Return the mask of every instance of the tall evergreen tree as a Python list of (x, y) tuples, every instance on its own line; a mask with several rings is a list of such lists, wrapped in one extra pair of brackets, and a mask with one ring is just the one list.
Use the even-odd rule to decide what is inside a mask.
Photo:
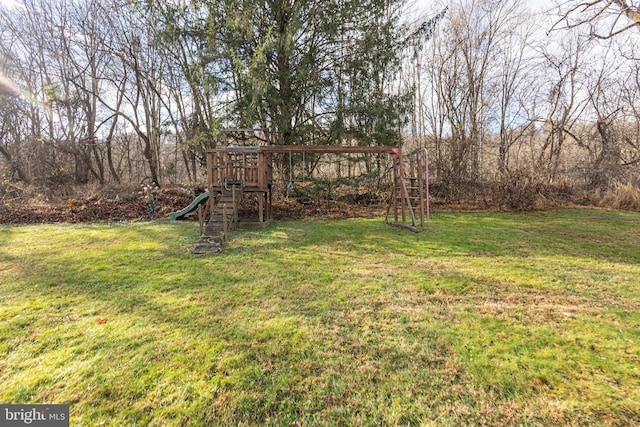
[[(390, 89), (400, 62), (399, 32), (403, 0), (274, 0), (266, 1), (244, 0), (225, 0), (221, 2), (204, 2), (209, 11), (209, 40), (213, 48), (222, 50), (224, 72), (234, 99), (232, 111), (236, 125), (244, 127), (261, 127), (268, 142), (280, 144), (308, 144), (309, 135), (317, 135), (316, 140), (325, 143), (341, 143), (346, 138), (362, 143), (383, 143), (382, 139), (387, 138), (389, 129), (397, 127), (404, 110), (403, 98)], [(373, 142), (369, 140), (373, 134), (378, 135)]]

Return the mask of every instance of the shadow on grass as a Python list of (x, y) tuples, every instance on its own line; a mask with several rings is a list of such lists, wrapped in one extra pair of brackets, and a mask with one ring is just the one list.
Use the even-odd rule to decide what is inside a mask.
[(244, 242), (254, 252), (280, 251), (284, 253), (317, 252), (319, 248), (331, 252), (342, 251), (356, 258), (373, 250), (393, 256), (398, 255), (429, 257), (467, 256), (528, 258), (532, 257), (573, 257), (629, 264), (640, 264), (640, 253), (636, 246), (640, 238), (640, 215), (633, 213), (579, 210), (544, 213), (522, 214), (472, 213), (466, 214), (434, 214), (431, 230), (416, 234), (406, 230), (386, 226), (381, 218), (364, 220), (289, 222), (277, 222), (267, 230), (236, 234), (240, 241), (237, 246), (232, 243), (232, 254), (242, 254)]

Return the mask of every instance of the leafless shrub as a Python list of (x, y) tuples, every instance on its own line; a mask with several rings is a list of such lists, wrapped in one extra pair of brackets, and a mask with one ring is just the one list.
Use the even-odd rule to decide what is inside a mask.
[(522, 171), (515, 171), (504, 174), (501, 179), (497, 182), (494, 203), (499, 207), (519, 211), (526, 211), (533, 210), (538, 196), (542, 187), (541, 181), (532, 174)]

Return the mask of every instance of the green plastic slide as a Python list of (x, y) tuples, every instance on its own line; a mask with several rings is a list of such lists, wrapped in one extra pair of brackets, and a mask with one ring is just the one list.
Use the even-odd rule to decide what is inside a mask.
[(209, 196), (209, 192), (208, 191), (201, 194), (191, 202), (188, 206), (183, 209), (176, 212), (171, 213), (168, 217), (172, 220), (177, 220), (183, 218), (187, 214), (193, 211), (202, 203), (208, 200)]

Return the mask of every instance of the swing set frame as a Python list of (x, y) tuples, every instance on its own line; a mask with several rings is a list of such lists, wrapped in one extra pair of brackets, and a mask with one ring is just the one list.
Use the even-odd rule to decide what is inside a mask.
[(273, 184), (273, 154), (293, 154), (297, 153), (308, 154), (387, 154), (392, 158), (393, 190), (389, 200), (385, 222), (391, 225), (407, 228), (419, 232), (424, 226), (429, 227), (430, 216), (429, 205), (428, 154), (425, 149), (416, 150), (404, 159), (401, 147), (395, 146), (299, 146), (265, 145), (267, 146), (223, 147), (207, 151), (208, 186), (211, 196), (205, 212), (212, 212), (217, 199), (232, 187), (240, 196), (253, 195), (258, 198), (257, 223), (253, 226), (266, 226), (273, 218), (272, 188)]

